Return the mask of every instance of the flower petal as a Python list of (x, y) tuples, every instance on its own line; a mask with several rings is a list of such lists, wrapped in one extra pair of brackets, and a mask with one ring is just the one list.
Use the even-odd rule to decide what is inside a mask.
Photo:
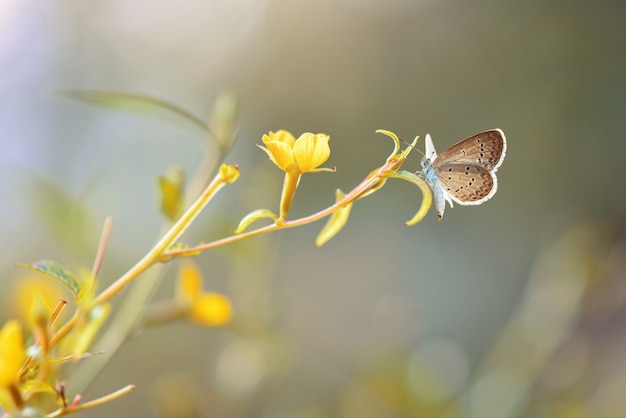
[(9, 320), (0, 331), (0, 389), (8, 386), (13, 383), (17, 382), (18, 378), (17, 374), (25, 358), (25, 350), (20, 323), (15, 320)]
[(330, 149), (328, 143), (330, 137), (325, 134), (320, 134), (304, 133), (296, 140), (293, 151), (294, 157), (302, 173), (308, 172), (324, 163), (330, 157)]
[(274, 164), (278, 166), (281, 170), (286, 171), (291, 166), (294, 161), (293, 150), (292, 146), (284, 142), (276, 141), (271, 141), (265, 142), (265, 138), (264, 140), (266, 147), (259, 147), (264, 150)]
[(205, 325), (214, 326), (224, 325), (230, 321), (232, 316), (232, 309), (230, 301), (226, 296), (220, 294), (207, 292), (200, 295), (195, 299), (189, 315), (192, 320)]
[(280, 130), (276, 132), (269, 132), (269, 134), (263, 135), (262, 139), (265, 145), (269, 142), (275, 141), (287, 144), (288, 145), (293, 148), (295, 141), (295, 137), (289, 132), (285, 130)]
[(178, 278), (177, 299), (189, 303), (194, 298), (200, 294), (202, 290), (202, 278), (199, 270), (195, 263), (189, 261), (181, 263), (179, 270)]

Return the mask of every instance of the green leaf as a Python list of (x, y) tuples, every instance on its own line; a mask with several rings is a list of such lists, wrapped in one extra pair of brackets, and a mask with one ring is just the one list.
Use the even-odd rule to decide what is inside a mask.
[[(316, 246), (320, 247), (334, 237), (346, 224), (349, 217), (352, 205), (352, 202), (340, 208), (333, 213), (326, 224), (317, 237), (315, 242)], [(336, 191), (336, 202), (342, 201), (345, 197), (345, 193), (338, 189)]]
[(58, 280), (65, 285), (77, 296), (80, 291), (80, 286), (77, 279), (71, 272), (61, 265), (56, 262), (47, 260), (41, 260), (31, 264), (17, 264), (18, 267), (24, 268), (30, 270), (35, 271)]
[(52, 235), (62, 246), (77, 258), (92, 258), (97, 248), (97, 238), (99, 230), (95, 215), (84, 201), (72, 195), (64, 188), (44, 178), (33, 177), (30, 186), (33, 191), (27, 194), (31, 201), (29, 205), (37, 219), (45, 226)]
[(120, 92), (101, 90), (67, 90), (61, 91), (61, 95), (89, 104), (119, 110), (129, 111), (153, 117), (157, 119), (176, 124), (183, 122), (185, 125), (193, 127), (205, 135), (207, 134), (208, 128), (206, 123), (188, 111), (174, 104), (144, 95)]
[(265, 209), (259, 209), (250, 213), (243, 218), (240, 222), (236, 230), (235, 229), (235, 234), (241, 233), (251, 224), (259, 219), (268, 218), (272, 219), (275, 223), (279, 218), (274, 213), (269, 210)]

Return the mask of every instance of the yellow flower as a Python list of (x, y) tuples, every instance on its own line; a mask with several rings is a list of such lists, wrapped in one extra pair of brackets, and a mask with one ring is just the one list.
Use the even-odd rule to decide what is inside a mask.
[(333, 171), (335, 169), (317, 168), (330, 157), (330, 149), (328, 143), (330, 137), (325, 134), (304, 133), (296, 140), (290, 132), (282, 130), (263, 135), (262, 139), (265, 147), (259, 146), (269, 157), (273, 163), (286, 172), (281, 199), (279, 220), (284, 220), (291, 206), (300, 177), (304, 173), (310, 172)]
[(317, 169), (317, 167), (324, 163), (330, 156), (330, 149), (328, 143), (330, 137), (325, 134), (304, 133), (296, 140), (290, 132), (283, 130), (263, 135), (262, 140), (266, 147), (260, 146), (268, 155), (271, 160), (283, 171), (295, 171), (301, 173), (323, 171), (329, 171), (329, 169)]
[(25, 359), (25, 349), (20, 324), (15, 320), (10, 320), (5, 324), (0, 332), (0, 388), (5, 388), (12, 384), (17, 383), (18, 379), (17, 374)]
[(213, 326), (219, 326), (230, 322), (232, 315), (232, 309), (229, 299), (223, 295), (209, 292), (204, 292), (196, 297), (193, 304), (189, 315), (191, 319), (198, 323)]
[(21, 276), (16, 282), (16, 286), (12, 300), (13, 309), (18, 312), (18, 318), (24, 323), (28, 322), (32, 323), (35, 319), (35, 301), (38, 300), (44, 314), (48, 318), (57, 304), (58, 304), (60, 299), (70, 300), (71, 294), (56, 282), (40, 275), (34, 276)]
[(17, 320), (9, 320), (0, 331), (0, 412), (3, 408), (10, 413), (13, 411), (21, 410), (23, 406), (23, 401), (18, 388), (19, 378), (18, 374), (23, 364), (26, 357), (21, 327)]
[(219, 326), (230, 322), (232, 315), (232, 309), (230, 301), (226, 296), (220, 294), (209, 292), (202, 292), (202, 278), (200, 272), (194, 262), (185, 262), (181, 264), (178, 280), (177, 299), (184, 309), (188, 311), (189, 318), (198, 323), (211, 326)]

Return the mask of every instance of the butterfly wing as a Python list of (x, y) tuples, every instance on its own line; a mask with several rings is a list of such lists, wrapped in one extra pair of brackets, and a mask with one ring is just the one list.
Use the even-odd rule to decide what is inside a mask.
[(452, 164), (466, 164), (477, 165), (484, 168), (489, 171), (496, 171), (501, 164), (504, 158), (506, 150), (506, 140), (503, 132), (499, 129), (493, 129), (476, 134), (450, 147), (440, 154), (433, 162), (434, 167)]
[(489, 199), (496, 193), (497, 187), (497, 179), (493, 172), (484, 167), (477, 164), (467, 164), (447, 163), (445, 164), (438, 164), (435, 168), (435, 172), (440, 186), (445, 194), (458, 203), (462, 205), (478, 205)]
[(478, 205), (489, 199), (497, 192), (497, 179), (495, 173), (497, 169), (502, 163), (506, 150), (506, 139), (501, 129), (493, 129), (476, 134), (454, 145), (443, 152), (433, 161), (432, 166), (444, 193), (456, 202), (462, 205)]
[(431, 137), (430, 134), (426, 134), (425, 141), (425, 153), (424, 157), (428, 159), (430, 161), (434, 161), (437, 157), (438, 156), (436, 151)]
[[(440, 220), (445, 208), (445, 201), (449, 202), (452, 207), (452, 201), (462, 205), (478, 205), (493, 197), (497, 190), (497, 178), (495, 173), (503, 161), (506, 151), (506, 140), (503, 132), (499, 129), (492, 129), (474, 135), (456, 144), (437, 155), (429, 135), (426, 138), (426, 152), (425, 159), (429, 161), (428, 168), (423, 164), (426, 176), (431, 183)], [(436, 177), (436, 181), (431, 177)], [(443, 194), (443, 198), (439, 195)]]

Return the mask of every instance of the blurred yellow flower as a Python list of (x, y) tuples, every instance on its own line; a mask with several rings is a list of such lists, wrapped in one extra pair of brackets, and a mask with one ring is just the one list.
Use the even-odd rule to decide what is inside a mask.
[(219, 326), (230, 322), (232, 315), (232, 307), (229, 299), (225, 296), (220, 294), (209, 292), (202, 292), (202, 278), (200, 272), (195, 263), (190, 261), (181, 263), (178, 279), (177, 299), (182, 306), (187, 309), (189, 318), (198, 323), (211, 326)]
[(59, 301), (59, 299), (63, 299), (70, 300), (71, 295), (65, 291), (63, 287), (49, 278), (40, 276), (29, 276), (21, 276), (16, 282), (11, 305), (13, 312), (17, 311), (19, 317), (24, 323), (33, 321), (33, 311), (35, 300), (38, 299), (42, 302), (46, 312), (50, 314)]
[(232, 307), (229, 299), (223, 295), (209, 292), (205, 292), (197, 296), (194, 301), (192, 308), (189, 314), (191, 319), (199, 323), (212, 326), (218, 326), (227, 324), (232, 319)]
[(296, 140), (290, 132), (283, 130), (263, 135), (262, 139), (265, 147), (259, 146), (280, 169), (286, 172), (297, 172), (301, 174), (306, 172), (329, 171), (329, 169), (317, 169), (317, 167), (324, 163), (330, 156), (330, 149), (328, 143), (330, 137), (325, 134), (304, 133)]
[(18, 382), (18, 372), (22, 365), (26, 357), (24, 344), (22, 335), (21, 326), (17, 320), (9, 320), (0, 331), (0, 389), (4, 389)]

